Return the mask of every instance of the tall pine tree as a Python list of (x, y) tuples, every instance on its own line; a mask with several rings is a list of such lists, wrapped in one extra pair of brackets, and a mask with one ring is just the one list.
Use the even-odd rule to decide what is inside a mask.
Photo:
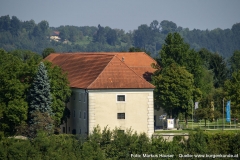
[(51, 118), (52, 112), (51, 106), (52, 102), (51, 103), (52, 99), (50, 89), (50, 84), (46, 68), (43, 62), (41, 62), (39, 66), (38, 71), (35, 78), (29, 91), (28, 99), (29, 107), (29, 113), (30, 135), (31, 136), (35, 134), (37, 130), (41, 129), (42, 130), (51, 131), (52, 129), (52, 124), (53, 122)]
[(36, 111), (38, 111), (43, 113), (47, 112), (50, 116), (52, 113), (51, 104), (52, 97), (51, 99), (50, 85), (49, 78), (48, 77), (46, 68), (43, 62), (41, 62), (39, 66), (37, 74), (35, 78), (29, 91), (28, 101), (29, 103), (29, 112), (30, 114)]

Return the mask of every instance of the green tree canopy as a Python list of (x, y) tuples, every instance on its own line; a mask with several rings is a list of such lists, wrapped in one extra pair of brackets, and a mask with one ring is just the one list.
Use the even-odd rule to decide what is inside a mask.
[(165, 67), (173, 63), (176, 63), (181, 66), (187, 66), (187, 60), (190, 49), (189, 45), (186, 43), (184, 41), (180, 34), (176, 33), (173, 34), (169, 33), (166, 38), (165, 40), (165, 44), (163, 45), (161, 50), (160, 52), (161, 62), (161, 66), (164, 67)]
[(28, 106), (25, 100), (26, 96), (25, 95), (26, 90), (28, 86), (28, 82), (27, 84), (25, 80), (26, 76), (25, 68), (26, 70), (25, 64), (23, 64), (21, 60), (14, 56), (0, 49), (0, 118), (0, 130), (12, 134), (14, 133), (16, 128), (14, 128), (24, 122), (27, 118), (27, 114)]
[(69, 82), (67, 78), (67, 74), (63, 72), (61, 68), (57, 66), (53, 66), (52, 63), (45, 61), (44, 63), (48, 71), (48, 76), (50, 80), (51, 90), (52, 102), (51, 106), (53, 113), (54, 113), (53, 118), (55, 121), (55, 126), (59, 126), (61, 124), (61, 120), (64, 116), (64, 111), (67, 101), (68, 103), (69, 98), (71, 95), (71, 90), (69, 86)]
[(151, 30), (149, 26), (148, 28), (148, 25), (142, 25), (137, 28), (139, 29), (134, 32), (134, 46), (136, 47), (140, 47), (146, 49), (146, 47), (150, 42), (152, 39), (153, 38), (151, 34)]
[(55, 53), (55, 50), (52, 48), (45, 48), (42, 53), (42, 55), (43, 59), (49, 55), (49, 54), (54, 53)]
[[(203, 70), (203, 63), (198, 53), (191, 49), (190, 48), (188, 44), (184, 42), (183, 38), (177, 33), (169, 33), (165, 39), (165, 43), (162, 48), (160, 52), (160, 60), (159, 65), (162, 67), (166, 67), (173, 63), (175, 63), (179, 65), (180, 66), (185, 67), (186, 70), (193, 75), (195, 88), (201, 88), (202, 84)], [(202, 90), (198, 89), (194, 91), (195, 96), (193, 97), (197, 98), (201, 97), (201, 91)]]
[(230, 59), (231, 70), (232, 74), (234, 72), (238, 72), (236, 71), (240, 70), (240, 51), (235, 51), (233, 55)]
[(227, 78), (228, 71), (227, 67), (226, 62), (225, 62), (223, 57), (216, 53), (215, 53), (211, 55), (209, 66), (209, 69), (213, 71), (214, 75), (214, 87), (217, 88), (222, 87), (224, 84), (224, 82)]
[(159, 107), (161, 107), (170, 115), (178, 116), (178, 113), (183, 112), (187, 114), (190, 112), (189, 107), (191, 106), (192, 102), (194, 87), (193, 84), (194, 82), (192, 74), (191, 74), (183, 67), (181, 67), (174, 63), (173, 63), (167, 67), (163, 68), (160, 74), (159, 75), (155, 75), (152, 77), (153, 81), (153, 83), (156, 87), (154, 92), (155, 98), (155, 102), (157, 106), (155, 106), (155, 109), (159, 109)]
[[(34, 89), (33, 84), (34, 83), (34, 78), (36, 75), (39, 63), (42, 59), (39, 55), (30, 51), (24, 50), (15, 50), (8, 53), (1, 49), (0, 50), (0, 118), (0, 130), (7, 134), (15, 134), (16, 129), (23, 130), (28, 116), (28, 109), (31, 110), (29, 107), (30, 103), (27, 98), (27, 94), (29, 93), (29, 90)], [(44, 62), (47, 70), (50, 81), (50, 93), (52, 97), (52, 101), (51, 108), (53, 115), (45, 120), (52, 119), (54, 120), (55, 127), (59, 127), (61, 123), (61, 119), (64, 115), (65, 104), (68, 100), (71, 94), (71, 92), (66, 74), (58, 66), (54, 66), (49, 62)], [(42, 113), (35, 113), (37, 119), (48, 114)], [(35, 100), (35, 104), (41, 104), (41, 103)], [(33, 98), (39, 98), (38, 100), (42, 98), (37, 96)], [(39, 88), (42, 84), (40, 85), (36, 84)], [(30, 89), (31, 83), (33, 88)]]
[(227, 100), (231, 100), (231, 117), (240, 118), (240, 70), (237, 70), (239, 71), (233, 73), (231, 79), (226, 81), (224, 85), (224, 89), (226, 93), (226, 98)]
[(161, 31), (163, 34), (167, 34), (172, 32), (176, 32), (177, 26), (174, 22), (165, 20), (164, 20), (160, 23), (161, 29)]

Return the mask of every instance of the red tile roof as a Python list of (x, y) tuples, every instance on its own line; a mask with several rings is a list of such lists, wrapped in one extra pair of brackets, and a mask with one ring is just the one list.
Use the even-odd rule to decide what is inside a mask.
[(154, 63), (156, 64), (157, 63), (154, 59), (149, 56), (144, 52), (121, 52), (123, 53), (118, 53), (117, 56), (120, 59), (124, 59), (124, 62), (133, 70), (139, 75), (141, 76), (148, 81), (152, 80), (151, 79), (151, 75), (154, 73), (155, 69), (153, 68), (152, 68), (151, 64)]
[(118, 89), (123, 88), (127, 89), (142, 88), (154, 88), (154, 86), (145, 80), (144, 74), (152, 73), (155, 71), (151, 66), (152, 63), (156, 63), (154, 60), (143, 52), (130, 52), (126, 53), (116, 52), (95, 52), (91, 53), (87, 52), (82, 52), (78, 53), (63, 53), (65, 54), (53, 53), (44, 59), (50, 61), (54, 64), (59, 66), (68, 73), (68, 78), (70, 82), (70, 87), (76, 88), (91, 89)]

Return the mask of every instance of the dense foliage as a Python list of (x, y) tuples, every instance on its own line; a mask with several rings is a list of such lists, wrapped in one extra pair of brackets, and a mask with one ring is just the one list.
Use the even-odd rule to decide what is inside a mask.
[[(172, 141), (167, 141), (160, 136), (156, 136), (152, 138), (148, 138), (145, 134), (137, 134), (130, 130), (129, 130), (124, 133), (117, 130), (110, 131), (107, 127), (101, 132), (99, 128), (95, 128), (94, 132), (85, 140), (81, 137), (77, 135), (51, 135), (49, 136), (42, 132), (39, 132), (37, 138), (30, 140), (0, 137), (0, 159), (4, 160), (7, 159), (54, 159), (58, 160), (73, 159), (90, 159), (88, 160), (97, 159), (131, 159), (135, 156), (139, 159), (144, 159), (158, 156), (153, 159), (186, 159), (178, 156), (180, 155), (193, 155), (188, 159), (202, 159), (200, 158), (195, 158), (195, 156), (205, 156), (209, 155), (214, 156), (220, 155), (225, 156), (235, 156), (240, 153), (240, 133), (221, 133), (221, 132), (213, 134), (209, 133), (204, 133), (199, 130), (189, 135), (188, 139), (184, 139), (183, 136), (175, 136)], [(172, 155), (174, 157), (162, 157), (162, 156)], [(217, 157), (213, 159), (223, 159)]]
[[(11, 134), (25, 134), (28, 121), (31, 119), (27, 111), (32, 111), (37, 109), (36, 106), (46, 103), (45, 99), (41, 99), (43, 96), (47, 96), (48, 101), (49, 104), (47, 109), (53, 113), (52, 116), (47, 118), (45, 113), (42, 112), (38, 113), (34, 113), (35, 118), (46, 117), (45, 122), (50, 122), (53, 118), (55, 127), (58, 128), (61, 122), (61, 118), (64, 117), (65, 102), (67, 101), (69, 96), (71, 95), (71, 91), (68, 84), (69, 84), (66, 74), (62, 72), (61, 68), (56, 66), (52, 66), (50, 62), (44, 62), (47, 70), (50, 81), (48, 86), (49, 88), (47, 94), (39, 95), (40, 92), (38, 91), (39, 87), (46, 88), (47, 83), (45, 81), (40, 83), (34, 81), (37, 71), (39, 64), (42, 59), (39, 55), (30, 51), (20, 50), (15, 50), (11, 52), (7, 52), (1, 49), (0, 50), (0, 118), (0, 131), (3, 131), (6, 135)], [(44, 75), (38, 75), (36, 79), (40, 79), (44, 78)], [(53, 99), (48, 99), (50, 96)], [(28, 97), (29, 93), (32, 93)], [(31, 85), (33, 87), (30, 89)], [(39, 100), (43, 100), (40, 102)]]
[[(144, 51), (155, 57), (158, 63), (154, 66), (158, 69), (152, 79), (155, 86), (155, 110), (162, 106), (168, 114), (179, 118), (183, 117), (187, 120), (192, 113), (194, 102), (199, 102), (199, 108), (194, 111), (194, 119), (201, 119), (214, 121), (219, 118), (227, 101), (231, 99), (231, 114), (233, 118), (240, 118), (240, 90), (240, 51), (240, 23), (234, 24), (231, 29), (217, 29), (210, 31), (190, 30), (186, 28), (178, 27), (175, 23), (165, 20), (159, 23), (156, 19), (149, 25), (140, 25), (136, 30), (126, 33), (122, 30), (98, 25), (98, 27), (81, 27), (71, 26), (49, 27), (47, 20), (36, 24), (33, 20), (21, 22), (17, 17), (1, 16), (0, 21), (0, 49), (0, 70), (0, 133), (7, 135), (23, 134), (29, 129), (27, 123), (30, 118), (28, 111), (32, 105), (27, 96), (31, 85), (34, 86), (34, 77), (36, 76), (38, 67), (43, 58), (54, 52), (95, 51), (128, 51), (133, 52)], [(81, 137), (62, 135), (55, 135), (47, 136), (42, 132), (33, 140), (20, 140), (0, 137), (0, 159), (26, 159), (25, 157), (37, 159), (51, 159), (51, 157), (58, 159), (128, 159), (133, 154), (141, 154), (145, 153), (154, 154), (164, 153), (169, 154), (234, 154), (239, 153), (239, 134), (221, 134), (211, 135), (198, 132), (186, 140), (176, 137), (173, 142), (167, 142), (161, 138), (149, 139), (144, 133), (139, 135), (129, 130), (124, 133), (117, 131), (109, 131), (106, 127), (101, 133), (99, 128), (96, 128), (93, 134), (88, 137), (86, 141)], [(47, 98), (51, 97), (51, 115), (45, 112), (35, 112), (33, 115), (39, 123), (33, 127), (35, 133), (49, 124), (54, 124), (56, 133), (61, 122), (66, 116), (64, 111), (66, 102), (71, 94), (66, 74), (58, 67), (53, 65), (49, 62), (44, 61), (48, 75), (50, 81)], [(59, 33), (60, 40), (50, 39), (53, 34)], [(42, 53), (42, 57), (38, 53)]]
[[(189, 46), (184, 40), (179, 33), (169, 33), (166, 38), (162, 48), (159, 53), (159, 58), (157, 60), (158, 64), (153, 66), (157, 68), (157, 70), (152, 77), (152, 82), (156, 87), (154, 92), (155, 104), (155, 109), (163, 108), (168, 115), (177, 118), (185, 119), (187, 124), (187, 119), (193, 116), (195, 120), (204, 119), (206, 124), (206, 120), (214, 121), (221, 117), (221, 113), (223, 113), (222, 106), (226, 106), (226, 101), (231, 100), (232, 109), (231, 110), (232, 118), (240, 118), (239, 115), (239, 85), (240, 77), (238, 76), (239, 68), (239, 51), (235, 51), (229, 62), (217, 53), (213, 53), (204, 48), (199, 51), (196, 51)], [(198, 102), (198, 109), (194, 110), (194, 102)], [(225, 103), (223, 104), (223, 99), (225, 99)]]
[[(218, 53), (223, 57), (231, 57), (234, 51), (240, 49), (240, 23), (234, 24), (231, 29), (225, 29), (223, 30), (218, 28), (213, 30), (200, 30), (196, 29), (192, 30), (178, 26), (173, 22), (165, 20), (161, 22), (155, 20), (148, 25), (146, 24), (141, 25), (135, 30), (127, 32), (121, 29), (113, 29), (108, 26), (104, 27), (99, 24), (97, 27), (93, 26), (69, 26), (69, 25), (57, 27), (49, 27), (49, 23), (43, 20), (37, 24), (32, 20), (22, 22), (15, 16), (0, 16), (0, 47), (8, 51), (19, 49), (31, 50), (40, 54), (46, 48), (53, 48), (57, 52), (66, 52), (87, 51), (85, 52), (94, 51), (94, 52), (101, 51), (127, 51), (131, 47), (141, 48), (151, 53), (152, 57), (156, 57), (164, 44), (164, 40), (169, 33), (178, 32), (184, 39), (184, 41), (190, 45), (190, 47), (198, 51), (202, 48), (205, 48), (210, 51)], [(57, 36), (61, 39), (57, 40), (51, 39), (51, 36)]]
[(191, 106), (192, 102), (190, 101), (193, 97), (192, 98), (194, 88), (193, 81), (193, 76), (187, 70), (182, 67), (177, 66), (175, 63), (173, 63), (167, 67), (163, 68), (160, 74), (153, 77), (153, 83), (156, 87), (155, 92), (155, 102), (157, 105), (156, 110), (160, 107), (162, 107), (171, 117), (172, 118), (177, 117), (178, 113), (183, 112), (187, 115), (191, 110)]

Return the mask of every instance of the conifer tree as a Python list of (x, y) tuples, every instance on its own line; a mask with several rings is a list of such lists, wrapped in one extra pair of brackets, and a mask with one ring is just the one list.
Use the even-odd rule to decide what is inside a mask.
[(39, 111), (43, 113), (47, 112), (50, 116), (52, 114), (51, 105), (51, 96), (49, 79), (48, 77), (46, 68), (43, 62), (41, 62), (39, 66), (37, 74), (33, 81), (32, 86), (29, 91), (29, 97), (28, 95), (29, 105), (29, 109), (30, 113), (32, 113), (36, 111)]
[(52, 112), (51, 105), (52, 101), (51, 103), (52, 97), (51, 99), (50, 85), (49, 78), (48, 77), (46, 68), (43, 62), (41, 62), (39, 66), (38, 71), (35, 78), (29, 91), (28, 99), (29, 107), (29, 115), (30, 133), (35, 133), (39, 129), (50, 131), (52, 128), (52, 122), (51, 120), (43, 121), (43, 119), (51, 119)]

